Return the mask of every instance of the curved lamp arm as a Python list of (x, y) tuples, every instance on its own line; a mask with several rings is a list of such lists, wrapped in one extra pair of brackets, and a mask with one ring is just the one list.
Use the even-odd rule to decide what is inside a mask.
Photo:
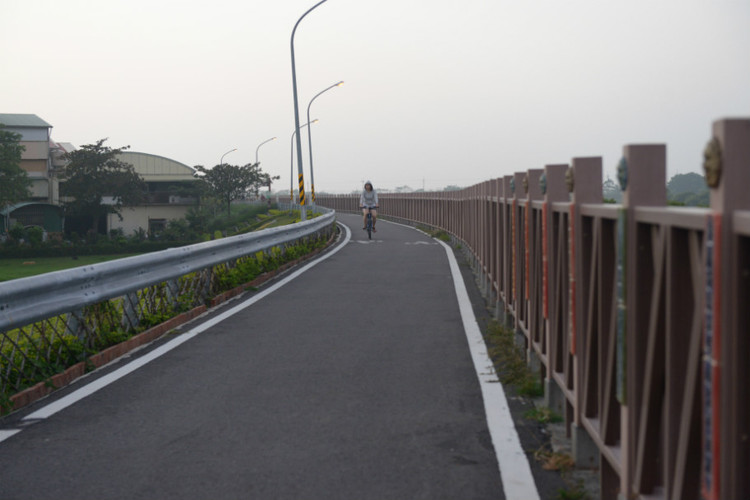
[[(299, 131), (300, 127), (296, 73), (294, 49), (294, 37), (299, 24), (309, 13), (328, 0), (321, 0), (308, 10), (299, 18), (294, 27), (291, 36), (290, 44), (291, 48), (292, 75), (295, 121), (295, 131)], [(301, 205), (301, 219), (306, 221), (306, 213), (305, 209), (303, 173), (301, 147), (301, 139), (297, 133), (298, 178), (299, 178), (301, 197), (300, 203)]]
[[(311, 177), (310, 181), (311, 193), (311, 201), (313, 205), (315, 202), (314, 173), (313, 166), (313, 156), (312, 149), (311, 130), (312, 129), (308, 128), (308, 142), (310, 162), (310, 169)], [(314, 96), (310, 101), (307, 108), (307, 118), (309, 124), (310, 122), (310, 108), (314, 100), (322, 94), (329, 90), (343, 85), (345, 81), (340, 81), (335, 84), (331, 85)]]

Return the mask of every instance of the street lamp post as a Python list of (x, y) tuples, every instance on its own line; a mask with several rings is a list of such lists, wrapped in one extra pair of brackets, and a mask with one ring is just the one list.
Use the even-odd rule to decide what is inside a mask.
[(235, 148), (228, 151), (221, 156), (220, 163), (219, 165), (223, 165), (223, 160), (224, 156), (225, 156), (230, 153), (237, 150), (237, 148)]
[[(310, 180), (311, 190), (311, 204), (315, 206), (315, 191), (314, 184), (313, 161), (312, 145), (311, 134), (311, 130), (312, 129), (308, 128), (308, 144), (310, 160), (310, 168), (311, 176)], [(340, 81), (333, 85), (332, 85), (315, 95), (310, 101), (307, 108), (307, 116), (308, 124), (310, 121), (310, 108), (314, 100), (322, 94), (329, 90), (340, 86), (344, 84), (344, 81)]]
[[(328, 0), (321, 0), (308, 10), (299, 18), (294, 27), (291, 36), (290, 44), (291, 48), (292, 75), (293, 85), (294, 108), (295, 120), (295, 131), (299, 131), (300, 127), (296, 73), (294, 49), (294, 37), (298, 26), (302, 19), (312, 11)], [(306, 211), (304, 193), (303, 171), (301, 145), (301, 139), (299, 133), (297, 133), (298, 176), (300, 197), (301, 213), (301, 219), (306, 221)]]
[[(294, 139), (297, 134), (296, 128), (291, 135), (291, 143), (290, 148), (291, 154), (290, 177), (290, 204), (294, 204), (293, 183), (293, 177), (294, 155)], [(316, 123), (320, 120), (315, 119), (309, 123), (301, 125), (300, 129), (308, 126), (313, 123)]]
[(261, 146), (267, 143), (277, 139), (277, 137), (273, 137), (259, 144), (256, 149), (255, 159), (255, 163), (256, 165), (259, 164), (258, 156), (258, 152)]

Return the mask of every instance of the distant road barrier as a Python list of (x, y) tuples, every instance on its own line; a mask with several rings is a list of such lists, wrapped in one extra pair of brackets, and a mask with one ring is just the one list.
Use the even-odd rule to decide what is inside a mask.
[[(445, 230), (468, 249), (480, 274), (483, 293), (497, 304), (498, 317), (517, 330), (532, 366), (537, 366), (545, 388), (546, 404), (565, 416), (577, 465), (600, 467), (602, 499), (750, 499), (750, 206), (750, 120), (722, 120), (714, 123), (704, 162), (711, 194), (710, 209), (666, 207), (666, 147), (662, 145), (625, 145), (618, 171), (624, 202), (620, 205), (602, 203), (602, 158), (573, 158), (573, 162), (520, 172), (454, 192), (394, 194), (379, 193), (381, 215)], [(359, 195), (317, 196), (319, 206), (358, 213)]]
[(321, 217), (294, 224), (177, 248), (0, 283), (0, 397), (7, 399), (13, 392), (52, 375), (85, 358), (87, 353), (131, 335), (134, 330), (158, 323), (175, 313), (197, 306), (216, 293), (222, 280), (231, 279), (231, 270), (252, 257), (261, 271), (266, 260), (280, 258), (286, 246), (300, 241), (328, 236), (333, 230), (335, 213), (327, 209)]

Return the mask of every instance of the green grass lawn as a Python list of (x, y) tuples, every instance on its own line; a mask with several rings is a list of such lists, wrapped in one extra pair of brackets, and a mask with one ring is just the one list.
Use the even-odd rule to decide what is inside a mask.
[(0, 259), (0, 282), (56, 271), (86, 265), (122, 258), (130, 256), (126, 254), (120, 254), (116, 255), (104, 255), (80, 256), (75, 260), (71, 257), (32, 258), (22, 259)]

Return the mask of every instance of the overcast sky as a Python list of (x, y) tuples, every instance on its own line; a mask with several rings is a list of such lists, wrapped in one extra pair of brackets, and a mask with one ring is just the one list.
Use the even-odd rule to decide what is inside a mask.
[[(605, 175), (613, 175), (624, 144), (665, 143), (668, 149), (668, 174), (700, 172), (702, 155), (713, 120), (724, 117), (750, 117), (750, 0), (328, 0), (302, 20), (295, 38), (300, 113), (304, 122), (307, 105), (315, 94), (342, 79), (347, 83), (316, 98), (310, 115), (321, 120), (312, 126), (316, 191), (345, 192), (361, 189), (361, 181), (371, 179), (376, 188), (412, 187), (432, 190), (451, 185), (464, 186), (550, 163), (567, 163), (575, 156), (604, 156)], [(0, 113), (33, 113), (53, 125), (53, 140), (81, 145), (107, 137), (109, 145), (163, 156), (191, 165), (214, 166), (229, 149), (224, 162), (235, 164), (254, 162), (257, 145), (271, 137), (279, 138), (259, 148), (262, 169), (281, 178), (273, 189), (289, 189), (294, 118), (289, 37), (296, 21), (316, 0), (88, 0), (0, 0)], [(303, 128), (305, 180), (309, 183), (307, 135)]]

